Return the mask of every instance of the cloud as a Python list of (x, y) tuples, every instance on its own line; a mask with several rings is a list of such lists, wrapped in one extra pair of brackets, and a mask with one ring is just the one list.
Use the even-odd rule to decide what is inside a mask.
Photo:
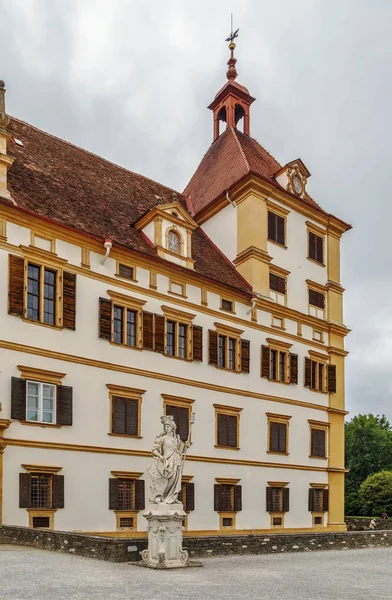
[(384, 412), (392, 419), (390, 359), (392, 354), (390, 223), (392, 219), (390, 193), (392, 77), (392, 46), (390, 42), (392, 3), (386, 0), (371, 3), (363, 0), (285, 0), (262, 2), (255, 0), (192, 0), (185, 2), (178, 0), (115, 0), (110, 3), (99, 0), (12, 0), (0, 0), (0, 77), (7, 81), (7, 111), (41, 128), (179, 190), (183, 189), (212, 140), (212, 117), (206, 107), (224, 82), (228, 52), (224, 40), (229, 30), (230, 11), (240, 32), (237, 48), (239, 79), (258, 100), (252, 106), (251, 133), (283, 163), (300, 156), (312, 173), (308, 191), (327, 210), (355, 225), (342, 241), (342, 283), (345, 288), (345, 322), (353, 330), (347, 339), (347, 407), (353, 412)]

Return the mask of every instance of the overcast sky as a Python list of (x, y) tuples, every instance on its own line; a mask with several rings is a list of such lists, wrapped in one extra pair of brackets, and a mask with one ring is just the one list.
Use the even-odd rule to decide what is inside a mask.
[(347, 407), (352, 415), (359, 412), (385, 413), (392, 421), (392, 291), (391, 228), (392, 48), (392, 0), (379, 0), (104, 0), (0, 0), (0, 77), (6, 81), (8, 113), (126, 167), (182, 191), (212, 140), (212, 115), (206, 108), (225, 81), (230, 12), (234, 13), (235, 27), (241, 27), (236, 51), (239, 82), (246, 85), (257, 100), (252, 106), (251, 133), (283, 164), (300, 156), (312, 174), (307, 189), (324, 209), (353, 224), (354, 229), (345, 235), (342, 245), (342, 284), (345, 288), (345, 324), (353, 330), (347, 339)]

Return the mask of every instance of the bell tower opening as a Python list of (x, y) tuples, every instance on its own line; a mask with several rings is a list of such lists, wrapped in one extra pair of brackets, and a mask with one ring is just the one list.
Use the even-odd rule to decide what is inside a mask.
[[(226, 74), (228, 81), (218, 93), (208, 108), (213, 111), (214, 121), (214, 141), (223, 133), (224, 129), (231, 128), (235, 128), (250, 136), (250, 105), (256, 100), (250, 94), (247, 88), (235, 81), (238, 75), (236, 68), (237, 59), (235, 58), (234, 53), (236, 46), (233, 40), (238, 36), (238, 29), (235, 33), (231, 33), (229, 37), (226, 41), (229, 41), (230, 57), (228, 61), (228, 69)], [(223, 123), (226, 123), (225, 128)]]

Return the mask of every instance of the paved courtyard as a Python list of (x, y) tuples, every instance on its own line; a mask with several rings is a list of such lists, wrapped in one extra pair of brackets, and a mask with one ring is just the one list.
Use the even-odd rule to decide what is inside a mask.
[(109, 563), (87, 558), (21, 547), (0, 545), (0, 600), (106, 600), (165, 600), (179, 598), (190, 600), (274, 600), (333, 600), (392, 599), (392, 548), (337, 551), (324, 551), (309, 553), (213, 558), (204, 559), (204, 567), (166, 572), (149, 570), (122, 564)]

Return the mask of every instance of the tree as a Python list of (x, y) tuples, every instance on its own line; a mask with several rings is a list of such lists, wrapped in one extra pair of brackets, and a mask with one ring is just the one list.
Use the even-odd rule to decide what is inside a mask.
[(371, 516), (375, 515), (379, 516), (384, 512), (392, 514), (392, 471), (382, 471), (366, 478), (359, 488), (359, 497), (361, 504), (363, 514)]
[(346, 515), (360, 515), (362, 511), (362, 505), (358, 495), (360, 484), (370, 475), (385, 470), (392, 470), (392, 434), (391, 425), (385, 416), (369, 414), (356, 416), (345, 426), (346, 446), (346, 466), (349, 470), (346, 480)]

